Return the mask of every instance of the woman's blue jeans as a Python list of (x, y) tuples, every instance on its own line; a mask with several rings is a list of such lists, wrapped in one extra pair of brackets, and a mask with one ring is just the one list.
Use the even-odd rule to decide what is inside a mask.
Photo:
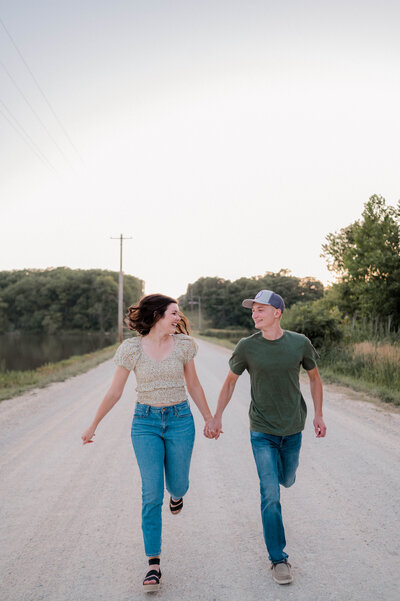
[(264, 538), (269, 554), (269, 559), (274, 563), (282, 563), (288, 556), (284, 551), (286, 544), (280, 501), (280, 486), (289, 487), (294, 484), (298, 465), (302, 438), (302, 432), (287, 436), (275, 436), (259, 432), (251, 431), (251, 442), (260, 482), (261, 504), (261, 510)]
[(189, 470), (195, 434), (195, 430), (193, 418), (188, 401), (165, 407), (159, 407), (137, 403), (132, 424), (132, 441), (142, 479), (142, 528), (146, 555), (150, 557), (161, 555), (161, 541), (162, 519), (161, 515), (164, 493), (164, 473), (167, 491), (175, 500), (184, 496), (189, 486)]

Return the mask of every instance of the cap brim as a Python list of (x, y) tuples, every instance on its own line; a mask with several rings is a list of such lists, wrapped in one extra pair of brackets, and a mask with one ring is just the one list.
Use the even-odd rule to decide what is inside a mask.
[(253, 304), (256, 301), (253, 299), (246, 299), (242, 301), (242, 306), (246, 308), (252, 308)]

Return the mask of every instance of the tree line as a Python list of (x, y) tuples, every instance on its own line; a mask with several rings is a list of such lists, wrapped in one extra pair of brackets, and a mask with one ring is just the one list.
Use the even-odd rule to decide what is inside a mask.
[[(18, 330), (35, 333), (54, 333), (62, 329), (66, 331), (76, 330), (93, 331), (114, 331), (117, 327), (118, 287), (118, 272), (97, 269), (83, 270), (61, 267), (57, 268), (16, 270), (0, 272), (0, 333)], [(131, 275), (124, 275), (124, 308), (142, 297), (143, 281)]]
[(213, 328), (239, 327), (250, 329), (254, 326), (250, 312), (241, 307), (241, 303), (244, 298), (253, 298), (260, 289), (272, 289), (283, 297), (288, 308), (296, 303), (316, 300), (323, 297), (324, 289), (323, 283), (313, 277), (300, 278), (290, 275), (289, 271), (283, 269), (276, 273), (267, 272), (262, 276), (255, 276), (248, 278), (243, 277), (233, 281), (215, 277), (202, 277), (192, 284), (188, 285), (186, 293), (179, 298), (179, 304), (183, 311), (189, 311), (200, 298), (201, 306), (204, 315)]

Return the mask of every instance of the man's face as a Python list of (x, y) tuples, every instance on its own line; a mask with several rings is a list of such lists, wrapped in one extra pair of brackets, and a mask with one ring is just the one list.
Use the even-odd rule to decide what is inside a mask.
[(275, 308), (272, 306), (254, 302), (252, 308), (252, 317), (256, 328), (261, 330), (272, 326), (279, 315), (281, 310)]

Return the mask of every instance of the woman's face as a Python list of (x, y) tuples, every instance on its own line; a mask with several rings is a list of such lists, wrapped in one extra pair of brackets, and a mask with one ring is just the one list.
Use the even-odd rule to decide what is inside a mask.
[(157, 323), (162, 326), (166, 333), (170, 334), (174, 334), (176, 330), (177, 325), (180, 321), (179, 308), (176, 303), (170, 303), (167, 308), (163, 316)]

